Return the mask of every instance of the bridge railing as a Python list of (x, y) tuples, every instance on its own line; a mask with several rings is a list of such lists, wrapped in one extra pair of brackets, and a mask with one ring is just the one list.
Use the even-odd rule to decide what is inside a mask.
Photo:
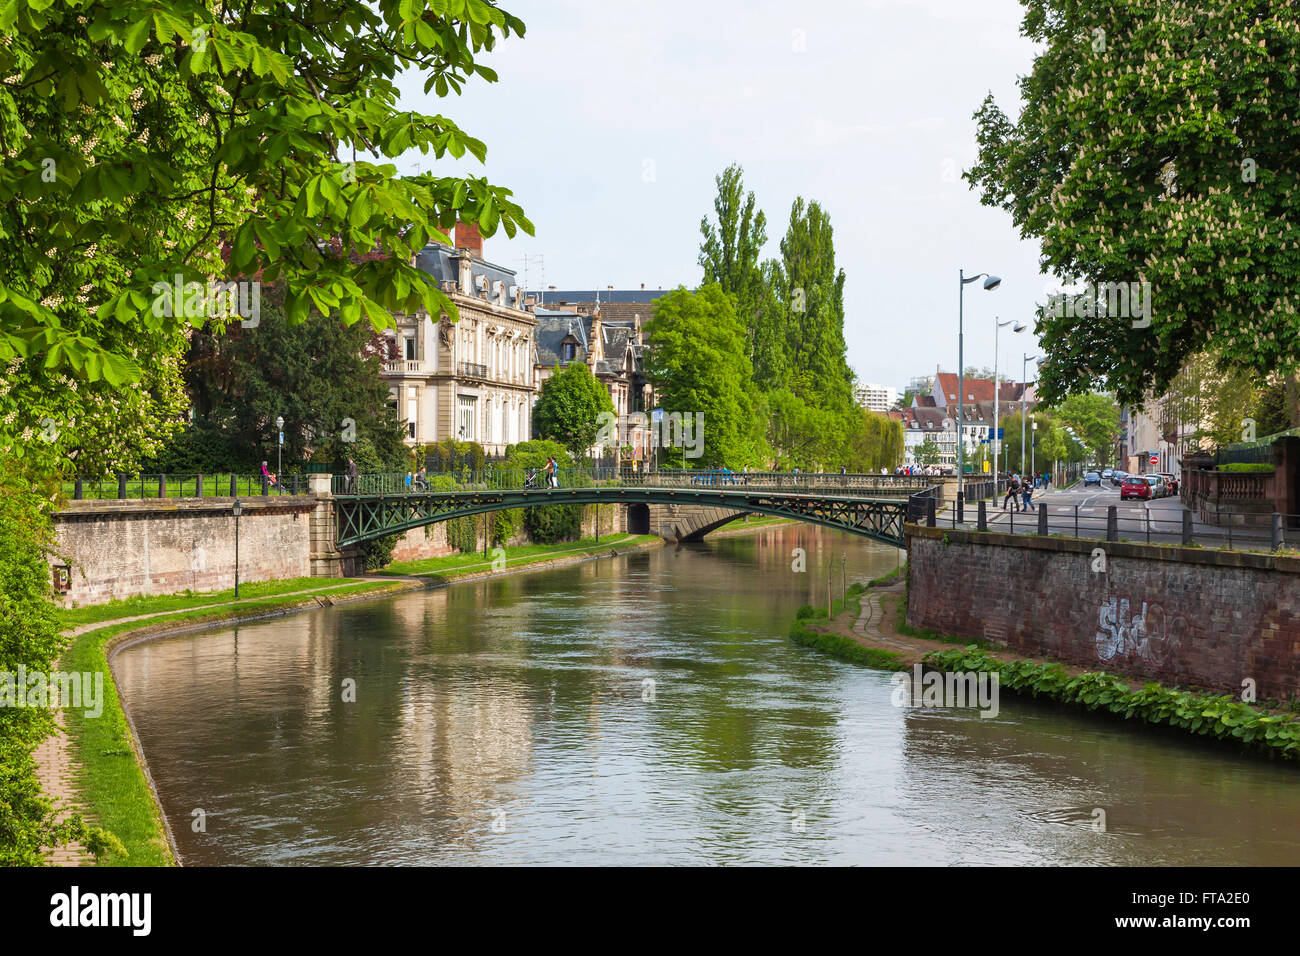
[(260, 474), (209, 473), (167, 474), (122, 474), (79, 478), (61, 483), (63, 496), (71, 500), (146, 499), (162, 498), (171, 499), (232, 498), (306, 493), (307, 489), (307, 475), (279, 475), (274, 483)]
[[(895, 497), (926, 491), (932, 487), (934, 480), (915, 476), (888, 476), (864, 474), (774, 473), (733, 472), (720, 469), (675, 469), (646, 470), (599, 467), (559, 468), (556, 479), (560, 488), (587, 487), (594, 485), (616, 485), (642, 487), (716, 488), (722, 490), (765, 490), (865, 496)], [(513, 490), (547, 490), (547, 475), (543, 469), (493, 468), (421, 475), (397, 473), (360, 474), (351, 479), (345, 475), (333, 475), (332, 486), (335, 495), (395, 495), (433, 491)]]

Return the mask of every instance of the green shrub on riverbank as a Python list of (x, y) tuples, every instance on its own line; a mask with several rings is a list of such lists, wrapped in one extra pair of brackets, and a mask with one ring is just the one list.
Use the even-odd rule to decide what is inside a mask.
[(934, 652), (924, 657), (924, 662), (946, 672), (998, 672), (1000, 684), (1008, 689), (1121, 716), (1127, 719), (1139, 718), (1147, 723), (1166, 725), (1222, 740), (1234, 740), (1250, 748), (1294, 759), (1300, 756), (1300, 723), (1287, 715), (1271, 715), (1229, 696), (1213, 696), (1170, 688), (1152, 682), (1133, 692), (1120, 677), (1096, 671), (1071, 677), (1061, 665), (1028, 661), (1000, 661), (971, 647)]

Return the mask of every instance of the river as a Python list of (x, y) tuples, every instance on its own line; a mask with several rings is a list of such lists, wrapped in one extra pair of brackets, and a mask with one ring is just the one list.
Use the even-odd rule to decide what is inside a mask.
[[(896, 551), (820, 528), (787, 525), (758, 533), (341, 606), (134, 645), (116, 657), (116, 673), (185, 865), (262, 864), (1293, 864), (1300, 861), (1300, 768), (1237, 755), (1231, 749), (1002, 695), (999, 715), (987, 720), (971, 709), (896, 707), (891, 675), (849, 665), (792, 644), (786, 635), (799, 604), (825, 601), (828, 562), (837, 595), (846, 554), (848, 579), (874, 577), (896, 567)], [(792, 549), (807, 551), (807, 572), (792, 571)]]

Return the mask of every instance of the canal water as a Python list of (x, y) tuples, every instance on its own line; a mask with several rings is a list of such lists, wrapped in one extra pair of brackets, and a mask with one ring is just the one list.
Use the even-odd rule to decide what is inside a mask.
[[(896, 567), (896, 551), (813, 527), (779, 527), (759, 533), (345, 606), (133, 646), (116, 658), (116, 670), (185, 864), (1264, 864), (1300, 863), (1300, 769), (1236, 755), (1230, 750), (1002, 695), (1000, 714), (989, 720), (971, 709), (898, 708), (890, 675), (849, 665), (792, 644), (786, 636), (798, 605), (825, 600), (828, 575), (838, 595), (842, 580), (876, 576)], [(807, 571), (792, 571), (794, 548), (806, 549)]]

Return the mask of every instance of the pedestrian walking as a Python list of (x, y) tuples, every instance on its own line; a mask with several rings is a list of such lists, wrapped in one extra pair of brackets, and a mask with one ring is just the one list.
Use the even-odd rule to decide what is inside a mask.
[(277, 484), (277, 479), (275, 474), (268, 471), (268, 462), (264, 459), (261, 464), (261, 475), (273, 486)]
[(1034, 487), (1027, 479), (1022, 485), (1023, 506), (1022, 510), (1026, 512), (1030, 510)]
[(1019, 481), (1017, 476), (1013, 474), (1008, 483), (1007, 489), (1002, 506), (1003, 511), (1007, 510), (1008, 500), (1013, 504), (1013, 510), (1018, 510), (1017, 498), (1019, 490)]
[(346, 485), (347, 493), (355, 494), (357, 490), (357, 482), (359, 475), (359, 471), (354, 459), (348, 458), (348, 468), (346, 474)]

